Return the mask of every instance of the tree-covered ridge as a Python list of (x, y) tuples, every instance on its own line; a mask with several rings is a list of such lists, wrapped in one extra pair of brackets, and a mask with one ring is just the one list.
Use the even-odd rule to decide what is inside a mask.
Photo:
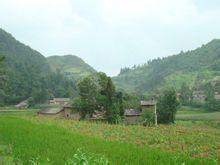
[(61, 74), (52, 72), (48, 63), (46, 59), (43, 55), (18, 41), (10, 34), (1, 29), (0, 30), (0, 55), (5, 58), (3, 62), (5, 67), (4, 68), (5, 75), (6, 79), (6, 84), (2, 93), (4, 93), (3, 101), (1, 101), (5, 104), (15, 104), (21, 101), (29, 98), (33, 102), (41, 102), (51, 97), (68, 97), (70, 92), (68, 91), (72, 89), (71, 93), (74, 93), (73, 90), (75, 87), (74, 81), (69, 79), (65, 77)]
[(52, 70), (55, 71), (59, 70), (63, 73), (64, 73), (69, 76), (76, 78), (74, 79), (79, 79), (87, 76), (92, 74), (96, 72), (91, 66), (86, 63), (80, 58), (74, 55), (66, 55), (64, 56), (51, 56), (47, 58), (48, 63), (49, 63)]
[(36, 70), (37, 68), (39, 72), (46, 73), (50, 71), (49, 66), (45, 59), (45, 57), (37, 51), (22, 43), (16, 40), (13, 36), (2, 29), (0, 29), (0, 54), (5, 56), (7, 65), (12, 69), (19, 69), (17, 68), (26, 69), (30, 69), (34, 67)]
[(132, 92), (136, 91), (142, 93), (167, 86), (175, 86), (178, 90), (185, 81), (188, 84), (192, 87), (198, 87), (207, 82), (219, 79), (220, 73), (220, 40), (216, 39), (203, 46), (192, 51), (182, 52), (179, 54), (171, 56), (164, 58), (160, 58), (153, 60), (149, 61), (145, 64), (141, 66), (131, 68), (131, 69), (128, 68), (122, 69), (122, 71), (118, 76), (113, 78), (114, 81), (117, 87)]

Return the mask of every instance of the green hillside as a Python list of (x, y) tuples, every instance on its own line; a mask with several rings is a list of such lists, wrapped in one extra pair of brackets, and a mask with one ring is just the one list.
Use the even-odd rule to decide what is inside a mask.
[(50, 70), (49, 66), (44, 56), (35, 50), (34, 50), (28, 46), (16, 40), (13, 36), (2, 29), (0, 29), (0, 55), (5, 57), (5, 58), (7, 65), (8, 70), (14, 70), (17, 75), (19, 71), (23, 69), (24, 70), (28, 70), (30, 75), (30, 73), (33, 69), (36, 70), (41, 73), (44, 74), (48, 73)]
[(179, 54), (160, 59), (160, 58), (150, 61), (145, 64), (141, 66), (131, 68), (127, 68), (121, 69), (121, 73), (113, 79), (117, 87), (124, 90), (128, 92), (135, 92), (142, 93), (150, 92), (153, 90), (162, 88), (166, 86), (172, 86), (179, 89), (181, 85), (185, 82), (192, 87), (198, 88), (209, 81), (213, 81), (220, 80), (220, 40), (216, 39), (207, 44), (200, 47), (192, 51), (182, 52)]
[(12, 100), (16, 102), (25, 98), (29, 97), (32, 92), (34, 85), (38, 87), (39, 79), (42, 77), (51, 72), (48, 64), (43, 55), (27, 46), (16, 40), (13, 36), (2, 29), (0, 29), (0, 55), (5, 57), (4, 63), (5, 67), (5, 72), (7, 79), (7, 89), (4, 89), (6, 99), (12, 101)]
[(58, 96), (62, 97), (67, 96), (67, 88), (71, 87), (74, 88), (74, 82), (67, 80), (64, 76), (52, 72), (48, 63), (45, 57), (41, 54), (35, 50), (24, 44), (16, 40), (13, 36), (2, 29), (0, 29), (0, 57), (4, 57), (4, 59), (1, 63), (1, 70), (4, 69), (5, 85), (3, 90), (0, 90), (0, 105), (5, 103), (8, 104), (15, 104), (25, 99), (32, 97), (36, 101), (44, 101), (49, 97)]
[(64, 56), (51, 56), (47, 58), (48, 63), (49, 63), (52, 70), (54, 71), (59, 70), (67, 75), (75, 78), (76, 79), (77, 79), (88, 76), (89, 75), (96, 72), (93, 68), (86, 63), (80, 58), (74, 55), (66, 55)]

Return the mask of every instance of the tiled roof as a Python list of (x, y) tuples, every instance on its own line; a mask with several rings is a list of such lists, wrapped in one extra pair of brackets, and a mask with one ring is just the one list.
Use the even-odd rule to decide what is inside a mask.
[(141, 112), (140, 110), (130, 109), (126, 109), (124, 113), (125, 116), (139, 116)]
[(141, 106), (152, 106), (156, 104), (157, 102), (153, 100), (149, 100), (151, 101), (141, 101)]
[(69, 102), (70, 100), (70, 98), (55, 98), (52, 100), (60, 102), (59, 101), (65, 102)]
[(62, 108), (56, 107), (58, 108), (47, 108), (40, 111), (38, 112), (41, 114), (56, 114), (62, 111), (64, 109)]

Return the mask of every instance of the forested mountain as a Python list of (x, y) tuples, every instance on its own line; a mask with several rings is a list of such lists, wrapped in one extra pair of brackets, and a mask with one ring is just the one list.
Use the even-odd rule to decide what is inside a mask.
[(46, 59), (43, 55), (18, 41), (10, 34), (1, 29), (0, 30), (0, 56), (5, 58), (4, 59), (0, 66), (4, 66), (4, 77), (6, 77), (6, 85), (2, 93), (1, 98), (2, 102), (9, 104), (13, 104), (25, 99), (31, 98), (32, 101), (40, 102), (45, 100), (49, 97), (57, 96), (62, 97), (69, 95), (67, 89), (68, 88), (74, 89), (74, 80), (69, 80), (59, 73), (54, 73), (52, 72), (48, 63)]
[[(78, 79), (83, 78), (96, 72), (94, 69), (77, 56), (70, 55), (62, 56), (53, 56), (46, 58), (38, 52), (16, 40), (12, 35), (0, 29), (0, 99), (0, 104), (14, 104), (20, 101), (28, 98), (36, 102), (42, 102), (49, 98), (56, 97), (72, 97), (76, 95), (76, 88), (75, 84)], [(220, 40), (215, 39), (207, 44), (200, 47), (192, 51), (182, 52), (179, 54), (160, 59), (160, 58), (150, 61), (140, 66), (135, 66), (131, 68), (123, 68), (118, 76), (112, 78), (117, 88), (129, 92), (135, 92), (139, 94), (153, 93), (156, 90), (163, 88), (167, 86), (172, 86), (179, 90), (184, 83), (190, 87), (199, 89), (209, 82), (220, 82)], [(3, 88), (1, 84), (5, 84)]]
[(131, 68), (123, 68), (118, 76), (114, 77), (113, 79), (117, 87), (124, 90), (128, 92), (137, 92), (142, 94), (152, 92), (153, 90), (160, 89), (166, 86), (173, 86), (178, 90), (185, 81), (190, 87), (199, 88), (208, 82), (219, 81), (220, 79), (220, 40), (216, 39), (203, 46), (192, 51), (182, 52), (179, 54), (160, 59), (160, 58), (150, 61), (143, 65)]
[(53, 56), (47, 57), (47, 60), (50, 65), (51, 69), (54, 71), (60, 70), (61, 72), (68, 76), (74, 77), (74, 79), (79, 79), (87, 76), (92, 74), (96, 72), (91, 66), (86, 63), (80, 58), (74, 55), (67, 55), (63, 56)]

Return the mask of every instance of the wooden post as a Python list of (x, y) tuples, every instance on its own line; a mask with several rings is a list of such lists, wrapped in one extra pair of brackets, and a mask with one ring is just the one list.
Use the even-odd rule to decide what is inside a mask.
[(154, 111), (155, 115), (155, 126), (157, 126), (157, 106), (155, 102), (155, 113)]

